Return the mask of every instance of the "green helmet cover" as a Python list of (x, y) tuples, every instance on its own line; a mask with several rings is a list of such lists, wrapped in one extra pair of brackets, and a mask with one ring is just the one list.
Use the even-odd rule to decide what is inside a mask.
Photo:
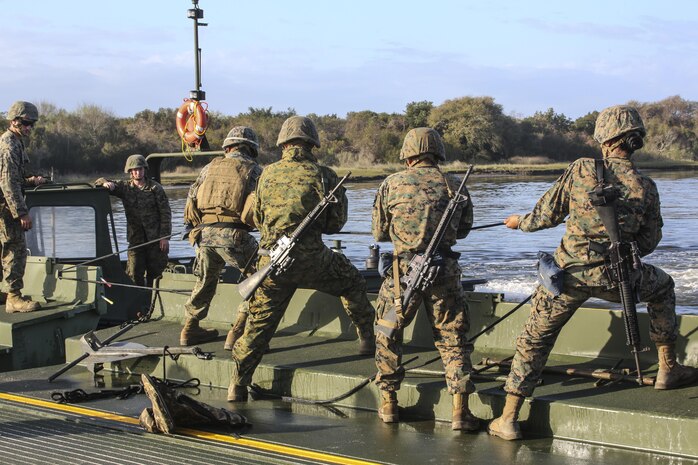
[(440, 161), (446, 161), (445, 149), (440, 135), (435, 129), (423, 127), (421, 128), (415, 128), (409, 131), (405, 137), (400, 154), (399, 159), (402, 160), (423, 154), (430, 153), (434, 155)]
[(293, 139), (300, 139), (310, 143), (319, 149), (320, 143), (318, 132), (314, 123), (312, 120), (306, 117), (298, 116), (292, 116), (284, 121), (277, 140), (277, 147)]
[(257, 135), (253, 129), (245, 126), (235, 126), (228, 133), (222, 144), (222, 148), (225, 148), (241, 144), (247, 144), (253, 151), (256, 156), (258, 152), (259, 143)]
[(146, 160), (144, 156), (139, 154), (135, 154), (128, 157), (125, 164), (124, 172), (128, 174), (130, 170), (142, 167), (143, 168), (147, 169), (147, 164)]
[(642, 119), (639, 113), (635, 108), (625, 105), (617, 105), (605, 109), (598, 115), (595, 126), (594, 134), (594, 138), (598, 143), (603, 144), (624, 134), (633, 131), (638, 131), (644, 138), (646, 131)]
[(39, 119), (39, 115), (37, 107), (33, 104), (29, 102), (23, 101), (15, 101), (10, 107), (8, 111), (6, 116), (7, 120), (13, 120), (17, 118), (21, 118), (25, 120), (33, 121), (37, 121)]

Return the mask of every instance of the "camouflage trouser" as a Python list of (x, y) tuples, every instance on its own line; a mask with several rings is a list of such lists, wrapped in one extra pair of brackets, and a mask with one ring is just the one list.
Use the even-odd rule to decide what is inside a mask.
[[(237, 368), (233, 376), (233, 383), (239, 385), (251, 385), (252, 376), (277, 328), (294, 293), (297, 288), (315, 289), (341, 298), (345, 310), (356, 327), (358, 335), (362, 338), (373, 338), (374, 311), (366, 295), (366, 281), (345, 255), (333, 252), (325, 247), (319, 252), (297, 257), (290, 269), (281, 275), (267, 278), (256, 291), (249, 305), (249, 315), (243, 336), (238, 340), (233, 349), (233, 357)], [(269, 256), (260, 256), (257, 265), (259, 270), (269, 262)]]
[(23, 287), (23, 277), (26, 265), (27, 257), (27, 249), (24, 230), (23, 232), (19, 219), (14, 219), (5, 207), (0, 212), (0, 243), (2, 247), (2, 267), (3, 279), (5, 287), (4, 291), (9, 292), (20, 292)]
[[(226, 263), (237, 268), (242, 271), (252, 256), (256, 253), (257, 243), (253, 236), (245, 233), (243, 241), (232, 247), (198, 246), (194, 274), (197, 278), (191, 295), (185, 306), (186, 315), (199, 320), (206, 318), (212, 300), (216, 291), (221, 271)], [(247, 303), (243, 302), (238, 308), (238, 312), (247, 310)], [(252, 264), (246, 272), (246, 276), (257, 270)]]
[[(467, 342), (467, 334), (470, 325), (469, 316), (460, 281), (461, 270), (456, 259), (446, 259), (442, 270), (432, 286), (424, 294), (416, 293), (410, 306), (419, 306), (423, 301), (432, 329), (434, 342), (444, 364), (447, 388), (450, 393), (470, 393), (475, 391), (475, 385), (469, 380), (472, 367), (470, 356), (473, 350), (473, 345)], [(376, 364), (378, 371), (376, 382), (379, 389), (387, 391), (398, 391), (406, 373), (402, 365), (403, 329), (400, 329), (392, 340), (380, 332), (376, 332)], [(380, 290), (376, 308), (376, 318), (380, 320), (395, 302), (394, 281), (391, 269), (384, 281)], [(408, 327), (417, 312), (408, 312), (412, 314), (401, 324), (402, 328)], [(406, 274), (409, 260), (400, 260), (401, 275)]]
[[(531, 396), (556, 340), (562, 328), (580, 306), (590, 298), (594, 297), (617, 303), (621, 301), (618, 290), (586, 285), (565, 272), (563, 293), (556, 297), (542, 286), (538, 286), (532, 299), (531, 311), (523, 331), (516, 341), (516, 351), (505, 387), (508, 393), (524, 396)], [(678, 323), (675, 311), (674, 280), (660, 268), (644, 264), (641, 282), (638, 287), (640, 300), (647, 303), (647, 308), (650, 320), (650, 339), (654, 342), (675, 342), (678, 332)]]
[[(154, 280), (161, 276), (167, 265), (168, 258), (167, 253), (160, 250), (158, 242), (152, 244), (127, 251), (127, 267), (126, 272), (136, 285), (152, 287)], [(138, 244), (130, 244), (131, 247)]]

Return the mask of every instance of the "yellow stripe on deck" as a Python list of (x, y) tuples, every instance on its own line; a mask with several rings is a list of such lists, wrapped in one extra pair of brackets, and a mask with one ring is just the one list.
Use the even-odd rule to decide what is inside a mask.
[[(311, 460), (317, 460), (328, 463), (344, 465), (378, 465), (377, 463), (298, 448), (251, 439), (239, 438), (232, 436), (186, 428), (177, 428), (177, 434), (190, 437), (259, 450)], [(51, 410), (60, 411), (134, 425), (139, 425), (137, 418), (66, 404), (61, 404), (39, 399), (0, 392), (0, 400), (4, 400), (22, 404), (45, 408)]]

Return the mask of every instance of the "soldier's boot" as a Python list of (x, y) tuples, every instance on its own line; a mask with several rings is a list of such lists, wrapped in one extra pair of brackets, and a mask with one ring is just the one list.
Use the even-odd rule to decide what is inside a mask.
[[(141, 379), (145, 393), (151, 402), (152, 406), (152, 414), (157, 430), (170, 435), (174, 430), (175, 424), (166, 399), (167, 395), (164, 385), (154, 379), (146, 374), (142, 374)], [(144, 423), (149, 424), (148, 419), (144, 417)], [(145, 410), (140, 416), (148, 415)], [(149, 429), (145, 426), (146, 430)]]
[(144, 428), (147, 432), (154, 433), (159, 433), (161, 432), (156, 423), (154, 417), (152, 408), (145, 408), (139, 417), (139, 422), (140, 426)]
[(28, 296), (23, 296), (18, 292), (9, 292), (7, 296), (5, 309), (7, 313), (25, 312), (29, 312), (37, 310), (40, 308), (40, 303), (33, 301)]
[(658, 351), (659, 359), (659, 367), (654, 386), (658, 390), (666, 390), (675, 388), (693, 383), (698, 380), (698, 369), (680, 364), (676, 361), (675, 345), (672, 343), (656, 343)]
[(511, 394), (507, 394), (504, 408), (501, 416), (495, 419), (489, 424), (488, 431), (490, 435), (496, 436), (509, 441), (514, 440), (521, 439), (522, 435), (518, 421), (519, 413), (524, 401), (524, 397)]
[(0, 305), (4, 305), (6, 303), (7, 297), (7, 293), (3, 292), (0, 292)]
[(237, 340), (241, 337), (244, 332), (246, 322), (248, 316), (248, 312), (239, 311), (237, 318), (231, 329), (228, 333), (224, 345), (224, 350), (232, 351), (234, 345)]
[(375, 340), (371, 338), (362, 339), (362, 337), (359, 341), (359, 355), (366, 356), (371, 356), (375, 355)]
[(459, 430), (471, 432), (480, 430), (480, 420), (472, 414), (468, 406), (468, 401), (469, 395), (465, 393), (457, 393), (453, 395), (452, 429), (453, 430)]
[(185, 346), (191, 346), (211, 341), (217, 338), (219, 332), (215, 329), (207, 329), (199, 327), (199, 320), (192, 318), (188, 318), (180, 334), (180, 345)]
[(366, 356), (375, 356), (375, 335), (372, 323), (365, 328), (360, 329), (362, 330), (357, 331), (359, 336), (359, 347), (358, 351), (359, 355)]
[(397, 394), (395, 391), (389, 391), (381, 390), (381, 405), (378, 411), (379, 418), (385, 423), (394, 423), (399, 421), (399, 416)]
[(228, 391), (227, 398), (228, 402), (246, 402), (248, 399), (248, 391), (247, 386), (243, 386), (235, 384), (231, 381)]

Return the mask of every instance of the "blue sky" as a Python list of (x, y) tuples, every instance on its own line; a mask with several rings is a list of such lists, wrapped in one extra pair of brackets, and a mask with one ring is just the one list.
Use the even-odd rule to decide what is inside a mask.
[[(532, 1), (364, 1), (199, 0), (209, 26), (199, 29), (202, 52), (202, 86), (210, 109), (233, 115), (252, 107), (293, 108), (300, 114), (312, 113), (345, 115), (352, 111), (403, 112), (408, 102), (426, 100), (436, 103), (463, 96), (493, 96), (508, 115), (527, 116), (550, 107), (573, 118), (610, 105), (634, 100), (648, 102), (674, 95), (698, 101), (698, 4), (695, 0), (655, 1), (588, 0), (584, 2)], [(71, 111), (83, 104), (96, 104), (119, 116), (131, 116), (139, 110), (178, 106), (194, 86), (193, 21), (185, 16), (191, 0), (150, 0), (128, 2), (111, 0), (38, 0), (0, 1), (4, 19), (0, 32), (0, 49), (4, 55), (0, 83), (0, 108), (6, 109), (13, 100), (46, 101)]]

